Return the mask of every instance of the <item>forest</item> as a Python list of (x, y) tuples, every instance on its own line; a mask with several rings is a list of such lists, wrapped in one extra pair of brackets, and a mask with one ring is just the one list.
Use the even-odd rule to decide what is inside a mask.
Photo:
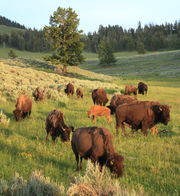
[[(140, 20), (138, 23), (137, 28), (124, 29), (122, 26), (118, 25), (109, 26), (105, 27), (100, 24), (98, 31), (90, 32), (86, 34), (82, 34), (81, 40), (84, 44), (84, 50), (87, 52), (97, 52), (98, 46), (101, 40), (106, 41), (110, 45), (113, 52), (130, 51), (137, 51), (139, 47), (143, 47), (144, 51), (150, 51), (169, 50), (180, 49), (180, 20), (177, 20), (173, 23), (167, 23), (159, 25), (155, 24), (147, 24), (142, 26)], [(16, 27), (12, 31), (5, 33), (0, 31), (0, 42), (0, 46), (4, 47), (8, 47), (34, 52), (44, 52), (51, 51), (51, 47), (45, 38), (44, 29), (39, 30), (35, 29), (27, 28), (20, 24), (16, 22), (10, 20), (4, 17), (0, 16), (0, 30), (3, 25), (11, 27)], [(17, 31), (17, 28), (21, 29), (21, 31)]]

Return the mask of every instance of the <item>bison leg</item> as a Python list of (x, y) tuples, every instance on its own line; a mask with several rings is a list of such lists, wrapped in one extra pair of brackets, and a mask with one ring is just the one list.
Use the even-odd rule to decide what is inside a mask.
[(112, 122), (112, 118), (110, 116), (106, 116), (107, 120), (110, 122)]
[(141, 130), (146, 137), (147, 135), (147, 130), (149, 128), (143, 125), (142, 126)]
[(97, 116), (93, 115), (93, 122), (96, 122), (96, 117)]
[(79, 155), (77, 154), (75, 154), (76, 161), (77, 165), (77, 169), (75, 170), (79, 171), (80, 170), (79, 163)]
[(83, 157), (80, 157), (80, 171), (82, 168), (82, 161)]

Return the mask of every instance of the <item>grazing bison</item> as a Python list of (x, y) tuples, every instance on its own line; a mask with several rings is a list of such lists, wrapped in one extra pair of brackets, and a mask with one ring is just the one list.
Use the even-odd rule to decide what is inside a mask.
[[(116, 152), (115, 152), (112, 140), (113, 137), (111, 131), (110, 133), (108, 129), (101, 127), (82, 127), (84, 128), (79, 128), (74, 132), (73, 133), (71, 144), (73, 152), (74, 152), (77, 164), (77, 170), (81, 169), (82, 165), (82, 159), (89, 159), (94, 163), (99, 163), (101, 170), (104, 165), (105, 165), (109, 168), (112, 173), (115, 173), (118, 177), (122, 175), (124, 165), (123, 164), (124, 158)], [(79, 156), (80, 158), (80, 165), (79, 162)]]
[(83, 90), (81, 88), (77, 88), (76, 92), (77, 98), (83, 98)]
[(150, 128), (154, 127), (157, 123), (162, 123), (166, 125), (167, 125), (170, 119), (170, 111), (169, 106), (165, 105), (162, 105), (157, 102), (141, 101), (129, 104), (127, 104), (119, 105), (116, 110), (116, 134), (118, 134), (118, 128), (121, 127), (124, 134), (126, 134), (125, 131), (124, 123), (126, 123), (131, 126), (132, 129), (136, 130), (141, 129), (141, 130), (145, 136), (147, 133), (147, 129)]
[(135, 95), (137, 95), (137, 88), (131, 85), (127, 85), (126, 87), (125, 85), (125, 95), (131, 95), (133, 93)]
[(37, 87), (33, 93), (34, 100), (36, 101), (40, 101), (44, 99), (44, 89), (43, 89), (39, 87)]
[(56, 138), (56, 137), (60, 136), (62, 141), (65, 142), (65, 141), (69, 141), (70, 137), (70, 132), (74, 130), (74, 127), (70, 126), (67, 126), (64, 121), (64, 116), (62, 112), (58, 110), (52, 110), (48, 115), (46, 119), (46, 132), (47, 130), (46, 142), (48, 139), (48, 135), (50, 134), (52, 138), (53, 142), (55, 142)]
[(19, 96), (16, 102), (15, 108), (16, 106), (16, 108), (13, 112), (13, 113), (15, 117), (16, 121), (18, 121), (26, 117), (30, 116), (32, 108), (32, 101), (27, 95), (23, 94)]
[(72, 83), (68, 83), (65, 90), (64, 91), (67, 95), (71, 95), (69, 94), (73, 95), (74, 93), (74, 85)]
[(140, 94), (145, 95), (143, 94), (147, 95), (148, 87), (145, 83), (141, 82), (139, 82), (138, 85), (138, 94)]
[(88, 116), (90, 119), (92, 115), (94, 123), (96, 121), (96, 117), (99, 116), (105, 116), (110, 123), (112, 120), (110, 115), (111, 113), (110, 109), (106, 107), (97, 105), (93, 105), (95, 106), (92, 106), (88, 112)]
[(111, 114), (114, 114), (116, 110), (117, 107), (122, 104), (126, 103), (130, 103), (138, 100), (137, 99), (137, 98), (127, 95), (115, 94), (111, 99), (110, 105), (106, 107), (110, 108), (111, 112)]
[(107, 94), (105, 90), (101, 88), (97, 88), (99, 89), (94, 89), (92, 92), (92, 99), (94, 104), (101, 105), (105, 106), (108, 101)]

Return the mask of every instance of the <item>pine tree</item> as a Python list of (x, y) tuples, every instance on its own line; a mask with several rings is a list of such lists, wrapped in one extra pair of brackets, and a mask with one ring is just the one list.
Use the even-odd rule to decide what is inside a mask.
[(8, 56), (12, 58), (16, 58), (17, 56), (13, 50), (11, 49), (8, 54)]
[(71, 66), (77, 65), (80, 63), (84, 60), (83, 55), (82, 57), (83, 43), (79, 40), (82, 36), (82, 31), (77, 30), (79, 23), (79, 19), (77, 18), (77, 14), (71, 9), (73, 8), (60, 8), (60, 7), (52, 14), (54, 15), (50, 17), (50, 26), (46, 26), (45, 29), (45, 34), (46, 38), (50, 43), (52, 46), (54, 50), (54, 54), (48, 58), (49, 60), (53, 62), (57, 62), (57, 64), (61, 64), (64, 66), (70, 65)]
[(108, 64), (112, 64), (116, 62), (116, 60), (114, 56), (111, 48), (107, 42), (103, 40), (101, 40), (99, 45), (98, 48), (98, 55), (100, 63), (101, 64), (107, 65)]
[(137, 52), (140, 54), (144, 54), (145, 53), (144, 44), (142, 41), (138, 41), (137, 46)]

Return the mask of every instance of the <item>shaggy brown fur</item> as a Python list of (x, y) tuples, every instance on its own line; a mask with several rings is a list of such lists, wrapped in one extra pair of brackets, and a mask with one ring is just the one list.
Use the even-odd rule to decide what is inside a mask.
[(99, 89), (94, 89), (92, 92), (92, 99), (94, 104), (101, 105), (105, 106), (108, 101), (107, 94), (105, 90), (101, 88), (97, 88)]
[(106, 107), (110, 108), (111, 112), (111, 114), (114, 114), (116, 110), (117, 107), (122, 104), (127, 103), (131, 103), (138, 100), (137, 99), (137, 98), (127, 95), (115, 94), (111, 99), (110, 105)]
[(147, 95), (148, 87), (145, 83), (141, 82), (139, 82), (138, 85), (138, 94), (140, 94), (145, 95), (143, 94)]
[(111, 113), (110, 109), (106, 107), (97, 105), (93, 105), (95, 106), (92, 106), (88, 112), (88, 116), (89, 118), (93, 117), (93, 121), (95, 122), (96, 121), (96, 117), (99, 116), (105, 116), (110, 123), (112, 120), (110, 115)]
[(81, 88), (77, 88), (76, 91), (77, 98), (83, 98), (83, 90)]
[(125, 85), (125, 95), (131, 95), (133, 93), (135, 95), (137, 95), (137, 88), (131, 85), (127, 85), (126, 87)]
[(47, 130), (46, 142), (48, 139), (48, 135), (50, 134), (52, 138), (53, 142), (55, 142), (56, 138), (56, 137), (60, 136), (62, 141), (65, 142), (65, 141), (69, 141), (70, 137), (70, 132), (74, 130), (74, 127), (70, 127), (65, 124), (64, 120), (64, 116), (62, 112), (58, 110), (52, 110), (48, 115), (46, 119), (46, 132)]
[(16, 121), (18, 121), (26, 117), (30, 116), (32, 108), (32, 101), (27, 95), (23, 94), (21, 95), (17, 98), (16, 105), (15, 104), (16, 109), (13, 112), (13, 113), (15, 117)]
[(118, 134), (118, 128), (121, 127), (124, 134), (126, 134), (125, 131), (124, 123), (125, 123), (129, 124), (132, 128), (136, 130), (141, 129), (141, 130), (145, 136), (147, 133), (147, 129), (150, 128), (154, 127), (157, 123), (162, 123), (166, 125), (167, 125), (170, 119), (170, 111), (169, 106), (165, 105), (161, 105), (157, 102), (143, 101), (137, 101), (137, 102), (129, 104), (127, 104), (119, 105), (116, 110), (116, 134)]
[[(112, 134), (108, 129), (101, 127), (84, 127), (82, 128), (78, 128), (73, 134), (71, 144), (73, 152), (74, 152), (77, 164), (77, 170), (81, 169), (82, 165), (82, 159), (90, 159), (94, 164), (95, 162), (99, 163), (101, 170), (104, 165), (105, 165), (109, 168), (111, 172), (116, 174), (118, 177), (122, 176), (123, 170), (124, 164), (123, 166), (124, 159), (123, 157), (116, 152), (115, 152), (112, 140), (113, 138)], [(79, 157), (80, 159), (80, 165), (79, 162)]]
[(72, 83), (68, 83), (65, 90), (63, 91), (68, 95), (73, 95), (74, 93), (74, 85)]
[(42, 88), (38, 87), (37, 87), (33, 93), (34, 100), (36, 101), (40, 101), (44, 99), (44, 90)]

